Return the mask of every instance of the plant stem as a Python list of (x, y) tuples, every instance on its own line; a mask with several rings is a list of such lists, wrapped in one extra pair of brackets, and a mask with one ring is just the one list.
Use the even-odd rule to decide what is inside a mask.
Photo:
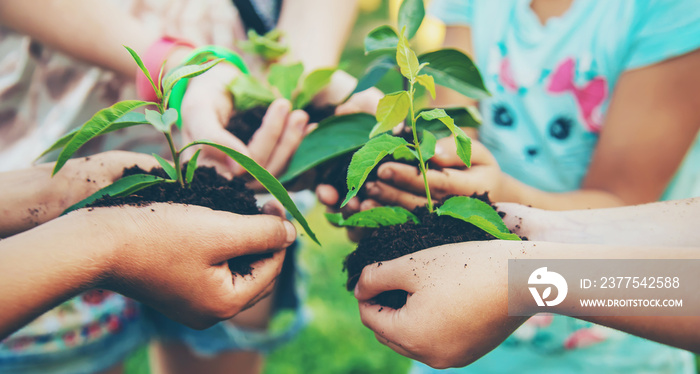
[(416, 122), (414, 103), (414, 95), (415, 91), (414, 84), (414, 80), (411, 80), (410, 84), (410, 88), (408, 91), (409, 95), (410, 109), (411, 126), (414, 140), (415, 150), (417, 151), (419, 162), (419, 167), (423, 178), (426, 194), (427, 199), (428, 201), (427, 206), (430, 213), (433, 213), (434, 209), (427, 177), (426, 165), (423, 159), (422, 153), (417, 135)]
[(183, 177), (180, 162), (180, 152), (176, 151), (172, 137), (169, 131), (164, 134), (167, 140), (173, 159), (177, 177), (177, 181), (184, 189), (185, 187), (184, 179)]

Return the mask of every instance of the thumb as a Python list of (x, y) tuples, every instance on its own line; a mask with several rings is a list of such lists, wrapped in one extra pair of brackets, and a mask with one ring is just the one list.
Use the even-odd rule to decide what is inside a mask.
[(407, 276), (407, 267), (403, 266), (404, 260), (409, 260), (404, 257), (402, 258), (386, 262), (381, 262), (365, 266), (356, 285), (354, 293), (356, 298), (360, 301), (367, 301), (372, 299), (383, 292), (395, 290), (403, 290), (411, 294), (416, 291), (416, 286), (411, 283), (411, 277)]

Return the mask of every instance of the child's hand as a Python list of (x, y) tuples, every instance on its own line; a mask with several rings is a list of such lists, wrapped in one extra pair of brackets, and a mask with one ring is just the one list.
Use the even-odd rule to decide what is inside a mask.
[[(274, 175), (279, 176), (285, 169), (291, 157), (296, 150), (307, 130), (308, 116), (304, 111), (298, 110), (292, 111), (290, 102), (280, 98), (270, 105), (260, 127), (255, 133), (247, 145), (225, 129), (235, 109), (226, 85), (240, 73), (235, 67), (225, 63), (220, 63), (206, 73), (191, 80), (183, 100), (181, 113), (183, 121), (183, 137), (186, 141), (209, 140), (233, 149), (250, 157)], [(225, 175), (245, 175), (245, 170), (223, 153), (211, 147), (203, 147), (200, 157), (201, 164), (215, 166), (219, 172)]]
[[(508, 289), (507, 258), (522, 248), (521, 242), (492, 242), (464, 243), (427, 249), (391, 261), (370, 265), (364, 268), (355, 290), (355, 295), (359, 302), (360, 315), (364, 325), (373, 330), (378, 340), (404, 356), (421, 361), (435, 368), (460, 367), (471, 363), (492, 350), (525, 321), (527, 317), (508, 317)], [(393, 290), (403, 290), (409, 292), (405, 306), (397, 310), (374, 304), (371, 300), (380, 293)]]
[[(482, 144), (476, 141), (472, 141), (472, 166), (468, 170), (457, 155), (454, 139), (450, 137), (439, 140), (435, 156), (429, 161), (444, 168), (440, 170), (428, 170), (427, 174), (431, 192), (431, 197), (435, 200), (440, 200), (451, 195), (464, 195), (469, 196), (475, 193), (481, 194), (488, 191), (491, 201), (499, 201), (505, 196), (505, 176), (501, 171), (494, 157)], [(409, 209), (426, 204), (424, 181), (416, 167), (398, 163), (385, 163), (379, 167), (378, 172), (379, 181), (367, 184), (368, 195), (372, 198), (385, 205), (399, 205)]]
[[(153, 204), (145, 207), (97, 208), (89, 212), (80, 211), (89, 224), (99, 230), (102, 242), (94, 245), (114, 248), (109, 259), (105, 281), (99, 286), (113, 290), (151, 305), (171, 318), (194, 328), (205, 328), (221, 320), (229, 319), (270, 293), (281, 270), (286, 248), (295, 240), (296, 232), (292, 224), (279, 217), (268, 215), (242, 216), (195, 206)], [(251, 275), (232, 275), (226, 261), (239, 256), (272, 251), (273, 256), (254, 263)]]

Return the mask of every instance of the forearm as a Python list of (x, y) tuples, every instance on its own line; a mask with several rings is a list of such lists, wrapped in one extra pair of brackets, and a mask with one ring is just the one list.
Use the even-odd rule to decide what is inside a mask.
[(96, 2), (87, 0), (52, 0), (30, 1), (0, 0), (0, 23), (27, 35), (51, 47), (77, 58), (117, 72), (128, 77), (135, 76), (136, 68), (129, 54), (124, 50), (123, 45), (129, 46), (142, 56), (150, 45), (161, 36), (149, 32), (138, 20), (109, 1)]
[(582, 189), (574, 191), (560, 193), (543, 191), (523, 183), (510, 176), (503, 173), (503, 193), (499, 200), (505, 202), (513, 202), (532, 207), (549, 210), (565, 210), (588, 209), (617, 207), (626, 205), (624, 201), (616, 195), (602, 190)]
[[(102, 238), (98, 241), (84, 240), (92, 233), (100, 232), (99, 228), (87, 219), (79, 220), (69, 216), (60, 219), (72, 221), (68, 225), (46, 224), (21, 234), (0, 241), (0, 304), (0, 340), (21, 327), (42, 313), (84, 290), (92, 288), (105, 272), (103, 267), (106, 262), (105, 255), (108, 251), (107, 238)], [(102, 244), (99, 246), (88, 246), (88, 242)]]
[(306, 71), (311, 71), (319, 68), (337, 65), (342, 51), (356, 18), (357, 8), (357, 0), (297, 0), (284, 3), (278, 27), (285, 33), (285, 38), (290, 47), (291, 59), (301, 61), (304, 65)]
[[(610, 245), (570, 245), (540, 242), (522, 243), (525, 249), (525, 255), (515, 255), (527, 259), (655, 259), (700, 259), (700, 246), (693, 248), (673, 248), (660, 246), (652, 247), (641, 247)], [(700, 326), (700, 316), (685, 316), (681, 317), (661, 316), (587, 316), (575, 318), (582, 319), (648, 339), (697, 352), (700, 351), (700, 335), (698, 335), (698, 326)], [(564, 301), (553, 309), (556, 314), (579, 316), (582, 309), (577, 301), (585, 296), (576, 294), (581, 290), (575, 287), (570, 287), (568, 296)], [(524, 305), (532, 305), (532, 300), (529, 294), (522, 296), (523, 300), (518, 303)], [(600, 314), (611, 314), (604, 308), (599, 308)], [(586, 308), (586, 312), (590, 312), (590, 308)]]

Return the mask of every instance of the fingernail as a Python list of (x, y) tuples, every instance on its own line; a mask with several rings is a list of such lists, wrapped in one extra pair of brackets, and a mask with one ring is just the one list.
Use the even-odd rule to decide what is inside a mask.
[(378, 175), (381, 179), (388, 180), (392, 178), (393, 176), (393, 170), (389, 168), (385, 167), (386, 168), (380, 168)]
[(287, 236), (286, 240), (289, 245), (291, 245), (296, 239), (296, 230), (293, 224), (286, 220), (283, 222), (287, 232)]

